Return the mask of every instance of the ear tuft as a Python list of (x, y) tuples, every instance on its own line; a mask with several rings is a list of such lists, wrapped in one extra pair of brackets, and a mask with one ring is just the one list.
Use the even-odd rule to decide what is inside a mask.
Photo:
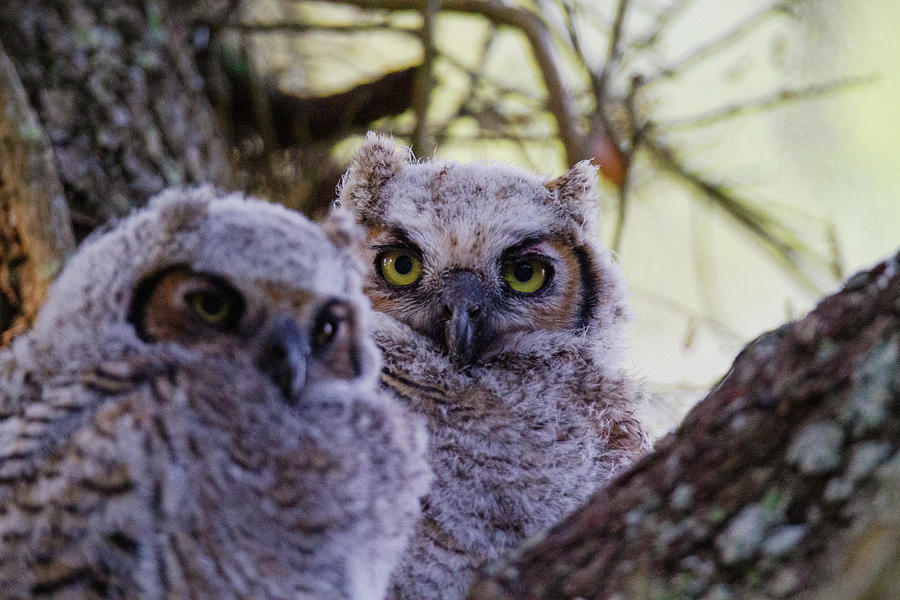
[(379, 215), (381, 211), (379, 193), (382, 186), (402, 169), (406, 161), (398, 154), (395, 144), (385, 136), (381, 136), (374, 132), (368, 132), (364, 143), (353, 159), (339, 186), (338, 198), (335, 204), (352, 212), (358, 221), (364, 223)]
[(553, 194), (553, 200), (568, 219), (570, 219), (581, 228), (593, 226), (596, 218), (598, 196), (597, 185), (597, 169), (588, 159), (578, 163), (558, 177), (546, 183), (545, 187)]

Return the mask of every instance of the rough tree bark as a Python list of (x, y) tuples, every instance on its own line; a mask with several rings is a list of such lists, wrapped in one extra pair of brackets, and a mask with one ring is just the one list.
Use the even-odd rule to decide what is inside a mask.
[(100, 0), (21, 0), (0, 3), (0, 38), (12, 60), (42, 127), (51, 142), (53, 154), (78, 235), (86, 233), (101, 223), (124, 214), (170, 184), (208, 181), (224, 185), (228, 179), (227, 147), (216, 126), (195, 58), (191, 13), (200, 10), (216, 11), (211, 2), (187, 3), (168, 0), (130, 0), (107, 2)]
[(725, 378), (649, 456), (592, 498), (589, 504), (503, 562), (490, 566), (469, 594), (470, 600), (595, 598), (604, 600), (701, 598), (711, 600), (781, 598), (896, 600), (900, 595), (900, 359), (900, 254), (869, 271), (851, 278), (840, 292), (823, 300), (809, 316), (763, 335), (744, 349)]
[(50, 283), (75, 245), (66, 204), (47, 138), (38, 124), (38, 118), (31, 109), (24, 89), (11, 62), (0, 43), (0, 155), (0, 227), (0, 331), (4, 332), (4, 340), (21, 330), (33, 319)]

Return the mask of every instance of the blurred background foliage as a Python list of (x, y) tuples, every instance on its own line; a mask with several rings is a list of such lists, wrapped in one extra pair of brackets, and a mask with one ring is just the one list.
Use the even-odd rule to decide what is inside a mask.
[[(259, 0), (116, 0), (69, 0), (59, 3), (25, 0), (0, 6), (0, 37), (11, 61), (1, 61), (7, 100), (34, 107), (40, 135), (3, 134), (35, 155), (56, 158), (30, 187), (67, 208), (76, 240), (167, 186), (204, 180), (266, 196), (316, 216), (327, 210), (341, 175), (367, 128), (390, 133), (417, 156), (505, 162), (553, 176), (580, 160), (591, 159), (600, 167), (602, 240), (616, 251), (629, 281), (638, 318), (628, 344), (633, 368), (657, 392), (650, 413), (663, 431), (725, 372), (737, 351), (756, 335), (800, 314), (854, 271), (895, 250), (900, 238), (900, 157), (895, 147), (900, 127), (900, 41), (895, 34), (900, 8), (896, 0)], [(0, 293), (11, 310), (3, 323), (28, 321), (21, 297), (41, 297), (15, 285), (18, 265), (30, 257), (36, 275), (54, 272), (75, 242), (69, 240), (42, 262), (33, 250), (45, 231), (0, 230), (7, 252), (0, 259)], [(0, 161), (12, 175), (26, 160)], [(20, 202), (7, 223), (35, 202)]]
[[(737, 350), (757, 334), (801, 314), (849, 274), (894, 250), (900, 238), (898, 127), (900, 41), (894, 35), (900, 7), (894, 0), (811, 0), (762, 3), (749, 0), (551, 0), (504, 2), (491, 0), (291, 2), (272, 0), (248, 4), (231, 33), (251, 57), (256, 70), (287, 93), (326, 96), (413, 66), (420, 68), (393, 91), (407, 99), (401, 113), (376, 120), (372, 126), (412, 146), (416, 155), (505, 162), (553, 175), (578, 159), (592, 158), (602, 171), (602, 239), (619, 253), (639, 316), (629, 343), (632, 363), (666, 401), (659, 425), (662, 429), (724, 373)], [(328, 156), (343, 165), (360, 142), (359, 135), (327, 140)]]

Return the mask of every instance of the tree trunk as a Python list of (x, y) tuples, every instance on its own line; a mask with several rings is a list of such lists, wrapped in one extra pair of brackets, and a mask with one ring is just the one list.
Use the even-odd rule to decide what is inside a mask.
[(0, 44), (0, 153), (0, 260), (0, 331), (4, 332), (4, 341), (27, 326), (35, 315), (51, 282), (67, 256), (75, 247), (68, 211), (47, 138), (40, 127), (11, 61)]
[(809, 316), (763, 335), (744, 349), (725, 378), (649, 456), (594, 497), (586, 506), (500, 564), (491, 565), (468, 595), (471, 600), (587, 598), (608, 600), (701, 598), (707, 600), (785, 598), (896, 600), (900, 595), (900, 359), (900, 254), (869, 272), (854, 276), (840, 292), (823, 300)]
[[(170, 0), (128, 0), (108, 3), (103, 0), (21, 0), (0, 3), (0, 36), (52, 146), (53, 155), (79, 237), (110, 218), (122, 216), (168, 185), (207, 181), (222, 185), (228, 182), (227, 147), (217, 129), (195, 58), (192, 21), (195, 4)], [(196, 4), (211, 11), (211, 1)]]

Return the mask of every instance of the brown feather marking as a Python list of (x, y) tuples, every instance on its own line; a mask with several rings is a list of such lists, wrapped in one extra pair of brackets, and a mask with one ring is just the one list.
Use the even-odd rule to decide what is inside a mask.
[[(554, 236), (545, 240), (556, 249), (563, 258), (567, 284), (559, 297), (558, 301), (550, 305), (537, 304), (533, 310), (532, 321), (534, 330), (543, 330), (554, 331), (570, 329), (576, 321), (583, 286), (582, 275), (578, 259), (571, 245), (566, 244), (566, 240)], [(558, 282), (564, 278), (557, 277)]]

